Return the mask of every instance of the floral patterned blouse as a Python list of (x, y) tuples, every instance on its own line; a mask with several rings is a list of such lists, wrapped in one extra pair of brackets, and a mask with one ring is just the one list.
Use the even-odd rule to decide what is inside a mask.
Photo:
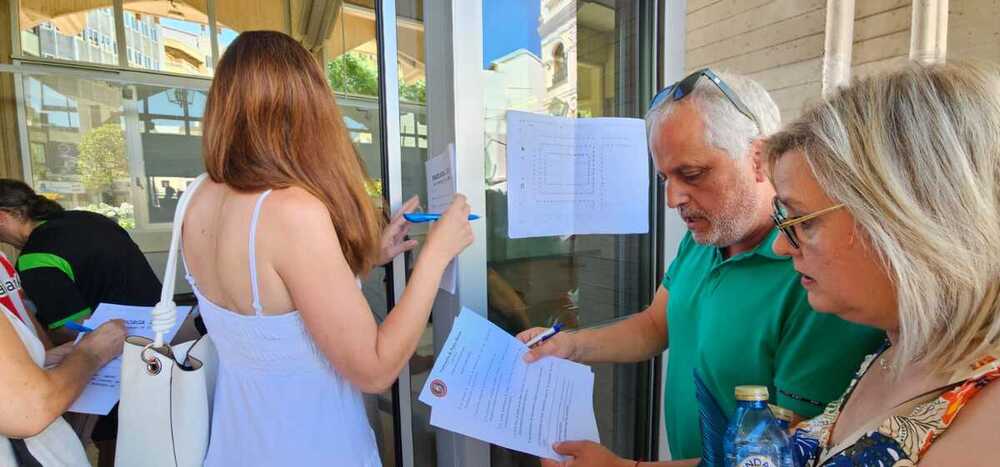
[(809, 467), (835, 467), (858, 466), (899, 467), (914, 466), (931, 445), (952, 423), (960, 410), (988, 384), (1000, 377), (1000, 361), (990, 355), (981, 359), (967, 371), (961, 372), (936, 397), (932, 394), (922, 402), (905, 405), (893, 415), (883, 421), (874, 429), (864, 432), (850, 445), (842, 448), (829, 446), (830, 436), (842, 409), (852, 394), (858, 382), (879, 355), (887, 349), (888, 345), (884, 345), (879, 351), (867, 357), (842, 398), (829, 404), (823, 414), (799, 424), (794, 429), (793, 443), (798, 465)]

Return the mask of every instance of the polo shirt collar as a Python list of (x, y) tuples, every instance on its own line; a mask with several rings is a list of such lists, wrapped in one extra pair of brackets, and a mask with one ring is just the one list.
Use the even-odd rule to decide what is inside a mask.
[(738, 254), (723, 261), (720, 248), (714, 248), (716, 257), (719, 263), (732, 262), (739, 261), (756, 255), (771, 260), (788, 260), (788, 257), (776, 254), (773, 249), (773, 245), (779, 234), (779, 230), (775, 226), (769, 233), (762, 242), (759, 243), (754, 249)]

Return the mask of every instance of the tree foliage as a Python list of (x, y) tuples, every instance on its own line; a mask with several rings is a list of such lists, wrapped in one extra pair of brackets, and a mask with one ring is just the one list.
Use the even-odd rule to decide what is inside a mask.
[(79, 150), (78, 168), (84, 184), (87, 188), (110, 195), (114, 181), (128, 178), (128, 165), (125, 153), (125, 144), (124, 133), (120, 125), (115, 123), (110, 123), (89, 130), (82, 137)]
[[(378, 97), (378, 74), (377, 65), (361, 54), (354, 52), (348, 52), (327, 63), (327, 69), (328, 81), (335, 92), (345, 94), (374, 97)], [(411, 83), (400, 82), (399, 91), (400, 99), (407, 102), (426, 103), (426, 84), (424, 80), (417, 80)]]

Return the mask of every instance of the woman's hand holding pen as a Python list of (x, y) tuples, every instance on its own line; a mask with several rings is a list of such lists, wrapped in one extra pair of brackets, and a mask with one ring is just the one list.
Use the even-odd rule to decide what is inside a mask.
[(432, 255), (443, 261), (441, 265), (445, 265), (472, 243), (474, 239), (472, 228), (468, 219), (471, 209), (464, 195), (456, 194), (451, 206), (444, 212), (439, 220), (434, 223), (430, 229), (422, 255)]

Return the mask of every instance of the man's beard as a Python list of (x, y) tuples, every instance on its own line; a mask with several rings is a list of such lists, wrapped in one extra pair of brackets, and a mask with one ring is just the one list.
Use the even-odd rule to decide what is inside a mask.
[(689, 205), (680, 206), (679, 213), (682, 218), (701, 217), (709, 224), (709, 231), (700, 233), (691, 231), (694, 240), (700, 244), (723, 248), (733, 245), (748, 235), (753, 226), (758, 208), (758, 203), (752, 188), (752, 183), (743, 183), (733, 187), (731, 192), (726, 195), (725, 201), (718, 211), (711, 214)]

